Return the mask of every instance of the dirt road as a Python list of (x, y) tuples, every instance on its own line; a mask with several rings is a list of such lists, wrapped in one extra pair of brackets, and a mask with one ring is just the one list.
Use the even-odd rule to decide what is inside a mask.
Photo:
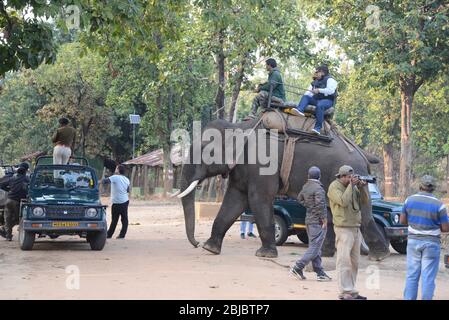
[[(254, 254), (260, 245), (260, 239), (240, 240), (237, 222), (231, 229), (225, 239), (221, 255), (213, 255), (200, 248), (195, 249), (186, 240), (181, 206), (177, 204), (163, 204), (155, 202), (139, 202), (130, 207), (130, 226), (126, 240), (110, 239), (102, 252), (91, 251), (88, 244), (76, 237), (64, 237), (56, 240), (44, 239), (37, 242), (33, 251), (27, 252), (19, 250), (17, 242), (0, 241), (0, 299), (212, 299), (337, 299), (337, 282), (321, 283), (316, 281), (313, 273), (306, 271), (307, 281), (299, 281), (289, 275), (288, 268), (305, 250), (305, 246), (292, 236), (286, 245), (279, 247), (279, 258), (270, 260), (257, 258)], [(362, 257), (358, 281), (359, 291), (371, 299), (401, 299), (405, 273), (405, 256), (394, 253), (386, 261), (378, 263)], [(449, 299), (449, 271), (442, 263), (437, 281), (436, 299)], [(197, 222), (196, 238), (203, 242), (209, 237), (212, 221)], [(331, 276), (335, 278), (335, 258), (323, 258), (325, 268)]]

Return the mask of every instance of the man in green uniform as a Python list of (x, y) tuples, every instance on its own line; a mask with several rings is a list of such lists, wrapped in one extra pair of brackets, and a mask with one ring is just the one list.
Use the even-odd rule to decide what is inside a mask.
[(280, 71), (277, 67), (277, 63), (275, 59), (270, 58), (266, 60), (266, 69), (269, 73), (268, 80), (267, 82), (258, 86), (256, 90), (258, 94), (254, 99), (252, 105), (251, 114), (247, 117), (251, 118), (255, 118), (257, 113), (257, 109), (260, 107), (266, 108), (268, 103), (268, 99), (270, 90), (270, 86), (272, 86), (272, 93), (271, 102), (278, 104), (283, 104), (286, 98), (285, 93), (283, 81)]

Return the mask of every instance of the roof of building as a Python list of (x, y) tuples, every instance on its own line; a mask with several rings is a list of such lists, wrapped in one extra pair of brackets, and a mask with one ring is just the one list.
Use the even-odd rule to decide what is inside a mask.
[[(164, 156), (163, 149), (158, 149), (122, 163), (125, 165), (145, 165), (154, 167), (159, 166), (163, 166), (164, 160)], [(180, 145), (176, 145), (172, 147), (170, 158), (174, 166), (178, 166), (182, 164), (182, 158), (181, 153), (182, 149)]]

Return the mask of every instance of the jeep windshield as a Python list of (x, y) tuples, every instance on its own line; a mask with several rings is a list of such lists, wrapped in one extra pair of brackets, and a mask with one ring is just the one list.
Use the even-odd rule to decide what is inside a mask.
[(368, 183), (368, 188), (372, 199), (382, 199), (383, 197), (377, 185), (378, 184), (372, 183)]
[(31, 187), (38, 190), (53, 189), (64, 190), (68, 191), (75, 190), (89, 190), (95, 188), (95, 182), (92, 171), (85, 168), (65, 168), (63, 169), (40, 169), (35, 171), (35, 175)]

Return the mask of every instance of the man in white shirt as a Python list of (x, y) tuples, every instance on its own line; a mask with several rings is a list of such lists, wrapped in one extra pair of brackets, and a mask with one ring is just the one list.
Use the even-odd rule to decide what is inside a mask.
[(119, 217), (121, 217), (122, 228), (119, 235), (116, 239), (124, 239), (127, 231), (128, 225), (128, 212), (129, 198), (128, 194), (129, 192), (130, 182), (128, 178), (124, 175), (125, 171), (125, 167), (122, 165), (118, 165), (115, 171), (115, 174), (107, 178), (102, 180), (102, 183), (111, 183), (111, 193), (112, 207), (111, 211), (112, 215), (112, 218), (110, 226), (108, 230), (107, 237), (111, 238), (114, 232), (118, 222)]
[(307, 106), (312, 105), (316, 106), (316, 113), (315, 111), (316, 123), (314, 129), (312, 129), (312, 133), (319, 135), (324, 119), (324, 112), (333, 106), (336, 95), (337, 85), (338, 85), (335, 79), (330, 76), (328, 68), (325, 64), (316, 68), (316, 70), (313, 81), (306, 92), (301, 99), (297, 107), (300, 115), (304, 116), (304, 111)]

